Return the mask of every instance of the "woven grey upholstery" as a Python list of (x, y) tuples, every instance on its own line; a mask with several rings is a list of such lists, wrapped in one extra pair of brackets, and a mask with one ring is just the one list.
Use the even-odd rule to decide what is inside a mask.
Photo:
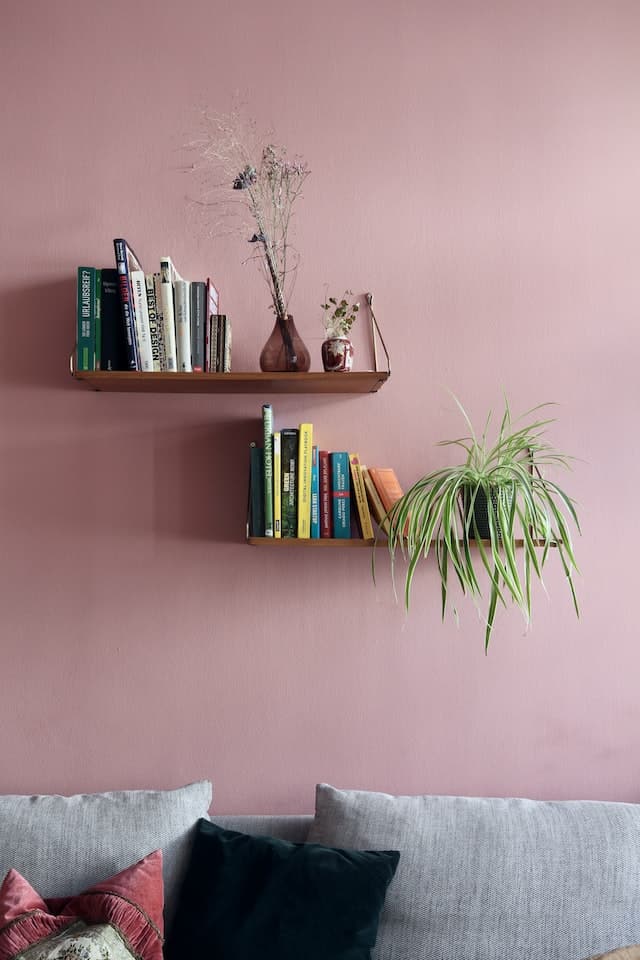
[(0, 882), (11, 867), (19, 871), (43, 897), (73, 895), (117, 873), (156, 849), (162, 848), (165, 891), (165, 918), (169, 921), (174, 911), (177, 891), (190, 851), (192, 829), (200, 817), (207, 817), (213, 788), (208, 780), (169, 791), (136, 790), (69, 796), (0, 796)]
[(399, 868), (388, 890), (373, 960), (577, 960), (625, 944), (640, 943), (640, 805), (599, 802), (545, 802), (517, 799), (489, 799), (433, 796), (403, 797), (360, 791), (340, 791), (324, 784), (317, 787), (316, 815), (308, 840), (335, 846), (372, 849), (398, 849), (401, 853)]

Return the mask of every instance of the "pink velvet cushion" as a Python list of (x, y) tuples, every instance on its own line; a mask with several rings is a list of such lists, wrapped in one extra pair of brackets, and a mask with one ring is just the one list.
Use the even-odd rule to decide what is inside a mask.
[(74, 897), (43, 900), (27, 881), (14, 869), (9, 870), (0, 889), (0, 960), (11, 960), (29, 948), (72, 927), (78, 929), (77, 924), (95, 926), (106, 924), (118, 931), (127, 950), (142, 960), (162, 960), (163, 926), (163, 901), (162, 852), (157, 850), (115, 876)]

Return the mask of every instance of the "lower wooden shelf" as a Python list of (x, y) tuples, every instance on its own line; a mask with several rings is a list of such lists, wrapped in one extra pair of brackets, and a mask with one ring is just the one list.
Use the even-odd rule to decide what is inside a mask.
[[(372, 547), (376, 541), (372, 539), (343, 539), (337, 538), (301, 539), (294, 537), (281, 538), (261, 537), (246, 537), (246, 543), (253, 546), (266, 546), (278, 549), (292, 547), (319, 548), (351, 548)], [(522, 548), (524, 544), (524, 539), (516, 539), (513, 544), (517, 548)], [(534, 546), (541, 547), (545, 545), (545, 540), (533, 540)], [(387, 539), (382, 538), (377, 541), (378, 546), (387, 546)], [(490, 548), (491, 540), (481, 540), (483, 546)], [(478, 541), (470, 540), (469, 546), (478, 546)], [(553, 541), (548, 545), (553, 548), (557, 546), (557, 542)], [(458, 543), (463, 544), (462, 539)]]
[(330, 538), (319, 538), (311, 539), (291, 537), (282, 538), (262, 537), (247, 537), (246, 543), (255, 546), (266, 546), (278, 549), (292, 547), (315, 548), (353, 548), (372, 547), (375, 540)]

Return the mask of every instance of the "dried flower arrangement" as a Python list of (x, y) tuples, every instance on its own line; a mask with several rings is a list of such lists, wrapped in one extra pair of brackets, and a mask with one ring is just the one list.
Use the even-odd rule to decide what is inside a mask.
[[(226, 117), (216, 118), (205, 115), (203, 138), (194, 144), (200, 155), (201, 165), (211, 172), (223, 176), (223, 181), (215, 183), (215, 199), (203, 202), (222, 204), (223, 216), (238, 214), (230, 190), (235, 191), (244, 212), (249, 214), (253, 229), (248, 240), (256, 250), (247, 260), (258, 260), (267, 282), (276, 318), (283, 339), (288, 361), (286, 369), (300, 370), (288, 326), (288, 306), (299, 261), (298, 253), (289, 240), (294, 203), (301, 195), (303, 185), (310, 172), (306, 162), (299, 157), (289, 161), (285, 149), (257, 135), (255, 121), (245, 121), (235, 112)], [(249, 233), (245, 216), (241, 229)]]

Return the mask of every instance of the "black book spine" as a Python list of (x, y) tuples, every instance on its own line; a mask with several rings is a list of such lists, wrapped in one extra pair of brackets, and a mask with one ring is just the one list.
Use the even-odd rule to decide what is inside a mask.
[(102, 268), (101, 300), (101, 369), (106, 371), (125, 370), (129, 369), (128, 364), (118, 282), (118, 271), (114, 268)]
[(297, 537), (298, 528), (297, 521), (297, 494), (298, 472), (298, 428), (286, 428), (281, 430), (281, 521), (282, 537)]
[(264, 537), (265, 533), (264, 494), (264, 449), (253, 442), (250, 446), (250, 481), (249, 504), (249, 517), (248, 530), (249, 536)]
[(206, 284), (202, 281), (193, 281), (191, 285), (190, 293), (191, 301), (191, 338), (192, 368), (193, 372), (203, 372), (205, 368), (205, 317), (206, 295)]
[(141, 369), (136, 339), (132, 290), (129, 271), (126, 240), (121, 239), (114, 239), (114, 246), (122, 316), (123, 321), (128, 364), (128, 369), (136, 371)]

